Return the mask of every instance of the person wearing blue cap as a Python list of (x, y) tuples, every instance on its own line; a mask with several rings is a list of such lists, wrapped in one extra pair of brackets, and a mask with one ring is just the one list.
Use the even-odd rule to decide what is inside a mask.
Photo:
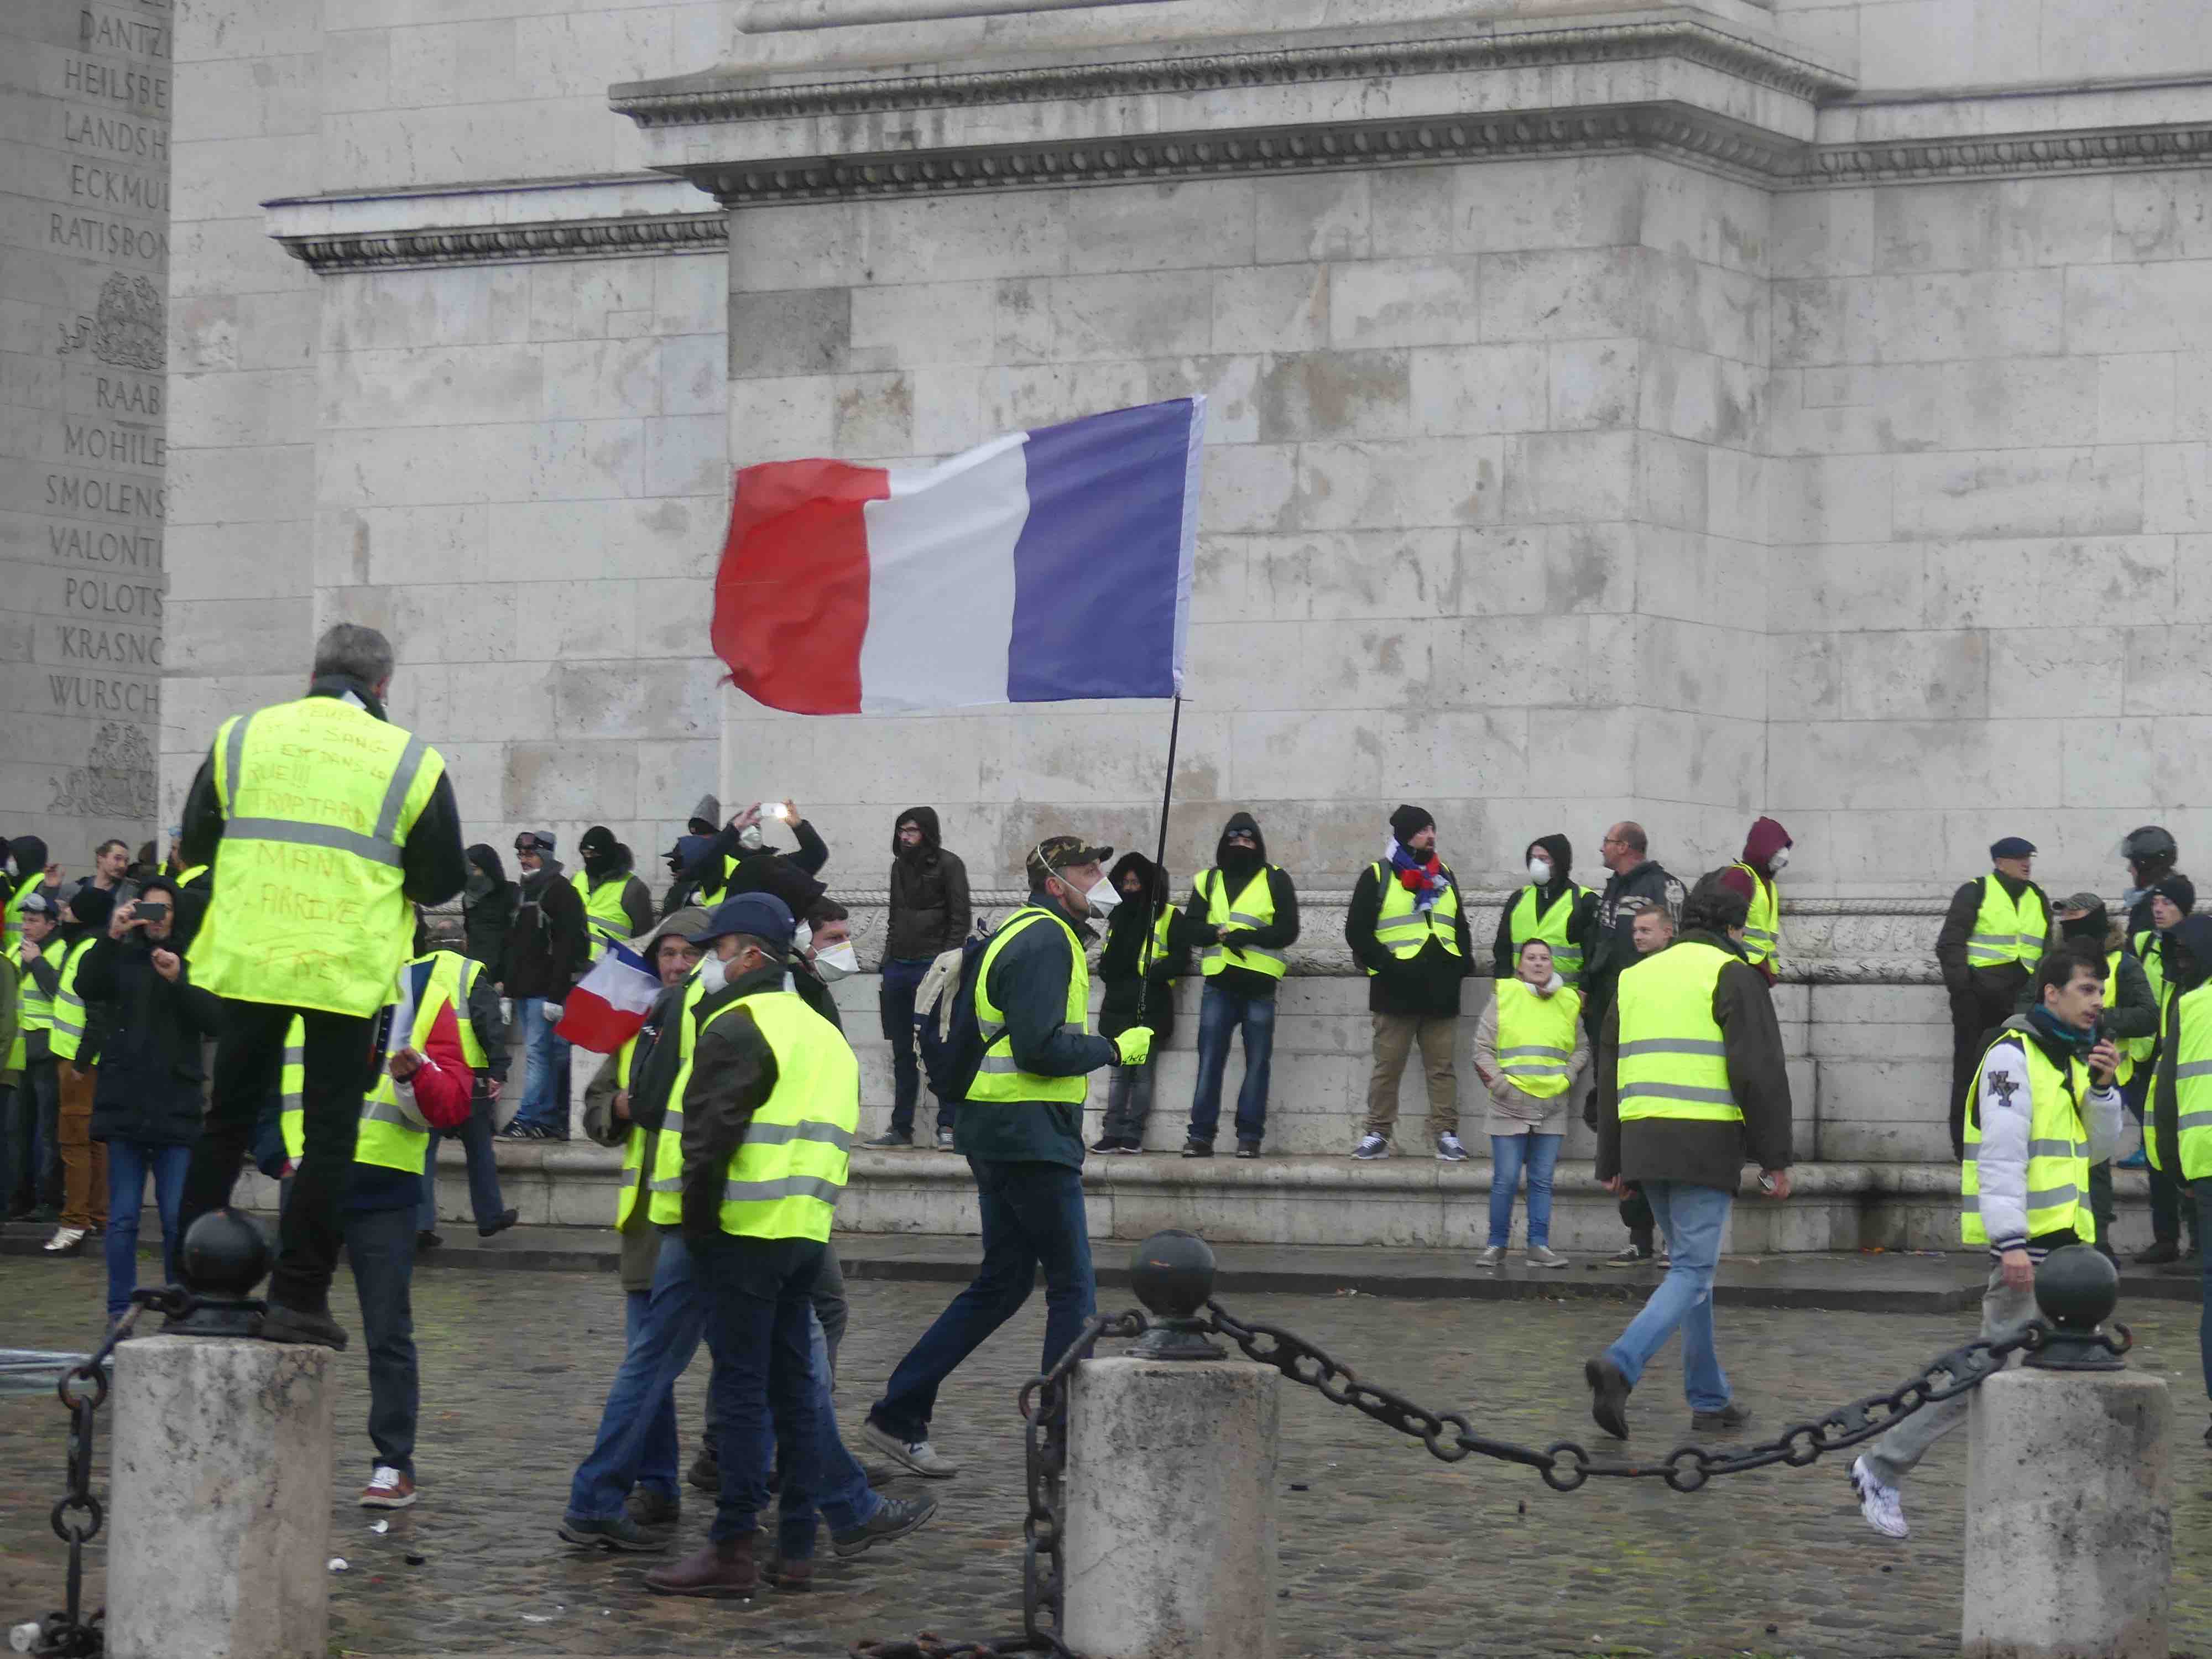
[(2021, 836), (2005, 836), (1990, 846), (1992, 872), (1960, 885), (1953, 897), (1934, 948), (1950, 1001), (1954, 1037), (1954, 1062), (1947, 1117), (1954, 1159), (1965, 1159), (1965, 1105), (1989, 1032), (2011, 1016), (2053, 937), (2052, 907), (2045, 893), (2030, 879), (2036, 847)]

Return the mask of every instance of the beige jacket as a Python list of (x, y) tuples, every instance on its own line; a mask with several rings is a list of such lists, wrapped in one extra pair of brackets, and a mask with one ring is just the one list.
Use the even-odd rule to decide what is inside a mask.
[[(1557, 1096), (1543, 1098), (1528, 1093), (1504, 1076), (1497, 1055), (1498, 1018), (1497, 1000), (1493, 995), (1480, 1014), (1474, 1042), (1474, 1065), (1491, 1098), (1483, 1130), (1491, 1136), (1512, 1136), (1528, 1133), (1563, 1134), (1566, 1132), (1569, 1103), (1577, 1097), (1578, 1086), (1589, 1062), (1590, 1052), (1585, 1025), (1577, 1019), (1574, 1050), (1569, 1063), (1570, 1086)], [(1556, 973), (1544, 994), (1556, 994), (1565, 984)]]

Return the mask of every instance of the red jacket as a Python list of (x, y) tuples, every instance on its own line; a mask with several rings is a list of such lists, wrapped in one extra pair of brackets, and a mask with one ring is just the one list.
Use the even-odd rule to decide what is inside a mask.
[(475, 1078), (462, 1049), (456, 1012), (449, 1001), (441, 1008), (421, 1049), (426, 1061), (410, 1078), (417, 1107), (432, 1127), (457, 1128), (469, 1120)]

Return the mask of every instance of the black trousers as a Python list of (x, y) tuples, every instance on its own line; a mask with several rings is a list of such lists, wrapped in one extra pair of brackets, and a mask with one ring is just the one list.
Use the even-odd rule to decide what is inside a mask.
[(1972, 972), (1968, 989), (1950, 994), (1954, 1044), (1952, 1083), (1948, 1109), (1948, 1122), (1954, 1158), (1964, 1160), (1966, 1103), (1989, 1033), (2012, 1015), (2020, 994), (2031, 978), (2027, 969), (2013, 963)]
[(1618, 1205), (1620, 1218), (1630, 1231), (1632, 1243), (1648, 1253), (1653, 1249), (1656, 1218), (1641, 1185), (1632, 1183)]
[(340, 1206), (349, 1175), (363, 1097), (372, 1081), (374, 1018), (225, 999), (215, 1060), (211, 1102), (185, 1187), (180, 1224), (187, 1231), (197, 1217), (228, 1205), (263, 1107), (279, 1090), (286, 1035), (294, 1017), (303, 1020), (302, 1150), (282, 1215), (277, 1259), (268, 1294), (272, 1302), (304, 1311), (327, 1312), (327, 1295), (343, 1235)]

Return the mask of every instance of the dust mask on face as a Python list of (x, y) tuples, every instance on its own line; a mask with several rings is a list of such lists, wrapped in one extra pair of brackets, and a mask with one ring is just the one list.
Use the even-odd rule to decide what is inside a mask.
[(793, 949), (794, 953), (803, 953), (811, 945), (812, 932), (810, 924), (800, 922), (795, 926), (793, 939)]
[(1790, 857), (1790, 849), (1785, 847), (1776, 851), (1769, 860), (1769, 869), (1771, 873), (1778, 875), (1787, 866)]
[(848, 941), (821, 950), (814, 957), (814, 965), (825, 982), (833, 982), (860, 971), (855, 947)]
[(1553, 878), (1553, 866), (1547, 860), (1531, 858), (1528, 868), (1531, 880), (1540, 886), (1549, 884)]
[(748, 825), (738, 832), (738, 840), (740, 848), (748, 851), (760, 850), (765, 843), (763, 833), (757, 825)]
[(1110, 881), (1103, 877), (1085, 893), (1092, 916), (1103, 919), (1122, 902), (1122, 896)]
[(717, 955), (710, 954), (702, 960), (699, 969), (700, 979), (708, 996), (716, 995), (726, 987), (729, 964)]

